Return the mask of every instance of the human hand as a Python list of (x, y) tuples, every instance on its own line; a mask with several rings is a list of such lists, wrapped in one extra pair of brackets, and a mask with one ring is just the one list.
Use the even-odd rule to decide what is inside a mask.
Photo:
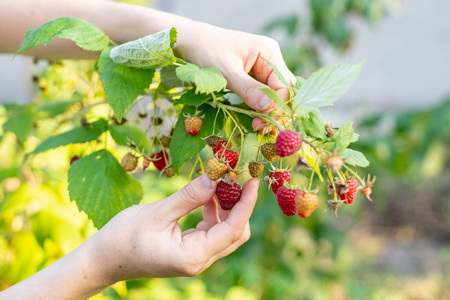
[[(149, 277), (191, 276), (199, 274), (217, 260), (231, 253), (250, 238), (250, 230), (248, 221), (252, 213), (257, 197), (257, 191), (260, 181), (252, 179), (244, 185), (240, 201), (228, 212), (220, 209), (213, 198), (217, 184), (203, 175), (190, 183), (182, 189), (168, 198), (149, 204), (133, 206), (121, 212), (90, 239), (87, 246), (92, 256), (90, 260), (95, 262), (97, 272), (108, 276), (106, 285), (122, 280)], [(196, 228), (181, 232), (178, 222), (180, 218), (199, 206), (203, 206), (203, 219)]]
[[(183, 59), (194, 63), (202, 67), (214, 66), (218, 68), (227, 80), (229, 89), (236, 93), (249, 107), (262, 112), (269, 112), (277, 108), (276, 104), (260, 90), (269, 87), (275, 90), (284, 101), (288, 100), (289, 96), (288, 88), (278, 79), (271, 66), (260, 57), (265, 58), (275, 65), (291, 86), (295, 86), (296, 78), (288, 69), (283, 59), (278, 43), (270, 38), (216, 27), (206, 24), (195, 22), (191, 22), (179, 28), (180, 33), (175, 48), (178, 53)], [(259, 118), (255, 118), (252, 125), (254, 129), (263, 133), (266, 122)]]

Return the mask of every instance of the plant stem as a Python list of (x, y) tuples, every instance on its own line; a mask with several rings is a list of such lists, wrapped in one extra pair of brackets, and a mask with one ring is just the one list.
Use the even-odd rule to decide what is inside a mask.
[(327, 172), (328, 176), (333, 188), (334, 201), (336, 205), (338, 203), (336, 189), (333, 178), (331, 171), (327, 168)]
[(345, 165), (344, 166), (348, 172), (349, 171), (353, 176), (355, 176), (360, 183), (360, 184), (364, 186), (365, 185), (363, 180), (359, 177), (355, 171)]
[[(220, 103), (217, 103), (218, 106), (220, 106), (225, 109), (248, 115), (252, 117), (258, 117), (263, 119), (267, 119), (270, 123), (276, 127), (281, 131), (285, 129), (284, 128), (274, 120), (272, 116), (268, 114), (260, 113), (259, 113), (255, 111), (251, 111), (233, 106)], [(207, 103), (212, 106), (213, 106), (213, 104), (209, 102), (205, 102)]]

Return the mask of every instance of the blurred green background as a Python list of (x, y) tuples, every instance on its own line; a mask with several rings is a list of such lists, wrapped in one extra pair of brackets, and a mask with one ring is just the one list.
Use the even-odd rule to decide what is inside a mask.
[[(322, 203), (310, 219), (288, 218), (281, 214), (272, 192), (267, 190), (267, 184), (261, 184), (259, 199), (251, 220), (252, 238), (233, 254), (217, 262), (202, 274), (193, 278), (149, 279), (117, 283), (91, 299), (224, 299), (228, 300), (257, 299), (450, 299), (450, 186), (450, 97), (437, 99), (423, 99), (424, 104), (411, 108), (367, 110), (355, 108), (356, 113), (334, 116), (334, 108), (324, 112), (338, 119), (353, 120), (361, 137), (357, 145), (371, 162), (368, 172), (377, 176), (372, 203), (359, 196), (353, 205), (340, 209), (338, 219)], [(0, 290), (28, 277), (72, 250), (95, 232), (93, 225), (67, 196), (67, 173), (70, 157), (84, 151), (82, 146), (65, 147), (32, 157), (26, 155), (43, 139), (56, 130), (64, 130), (67, 118), (74, 114), (76, 100), (103, 97), (92, 62), (41, 62), (38, 74), (24, 74), (35, 81), (33, 102), (26, 104), (5, 104), (0, 109), (0, 253)], [(397, 10), (403, 9), (398, 1), (366, 0), (303, 0), (308, 19), (294, 12), (268, 19), (258, 32), (276, 37), (280, 43), (288, 65), (294, 73), (305, 77), (313, 70), (324, 64), (323, 46), (337, 55), (349, 52), (356, 41), (358, 28), (351, 24), (356, 17), (376, 30), (392, 12), (393, 6)], [(134, 173), (144, 187), (144, 202), (153, 202), (168, 196), (187, 183), (187, 175), (167, 180), (153, 169)], [(195, 227), (201, 216), (201, 211), (196, 211), (182, 220), (182, 228)], [(127, 149), (116, 148), (116, 157), (120, 157)], [(204, 158), (212, 155), (206, 149), (202, 154)], [(136, 4), (147, 4), (146, 1), (131, 1)], [(321, 194), (321, 201), (327, 200), (327, 195)]]

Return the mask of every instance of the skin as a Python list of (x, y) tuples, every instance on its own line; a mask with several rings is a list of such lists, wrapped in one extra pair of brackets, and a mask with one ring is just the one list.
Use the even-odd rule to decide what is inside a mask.
[[(252, 179), (244, 185), (241, 199), (230, 212), (223, 211), (218, 207), (214, 198), (216, 182), (211, 181), (204, 175), (194, 180), (172, 196), (151, 204), (137, 205), (122, 211), (88, 240), (63, 258), (23, 281), (1, 292), (0, 299), (84, 299), (99, 292), (116, 281), (140, 278), (182, 276), (193, 276), (199, 274), (217, 260), (231, 253), (250, 238), (249, 220), (257, 198), (258, 180)], [(237, 94), (253, 109), (264, 112), (276, 109), (276, 105), (259, 90), (266, 87), (274, 89), (284, 99), (288, 99), (288, 90), (278, 79), (269, 65), (258, 57), (261, 56), (271, 61), (289, 82), (294, 83), (296, 77), (287, 69), (277, 43), (270, 38), (221, 28), (147, 8), (114, 2), (97, 0), (0, 0), (0, 53), (16, 53), (28, 28), (36, 28), (46, 22), (63, 16), (82, 18), (96, 25), (119, 44), (157, 32), (170, 27), (176, 27), (179, 33), (175, 48), (176, 54), (185, 60), (203, 67), (216, 66), (228, 81), (228, 88)], [(99, 53), (82, 50), (69, 40), (55, 39), (47, 46), (37, 46), (24, 54), (52, 59), (96, 59)], [(203, 207), (203, 220), (194, 228), (181, 233), (178, 223), (179, 219), (198, 207)], [(256, 130), (264, 131), (265, 122), (254, 118), (253, 125)]]
[[(224, 211), (219, 208), (213, 197), (216, 189), (216, 182), (210, 180), (204, 175), (194, 180), (176, 193), (165, 199), (153, 203), (133, 206), (122, 211), (82, 245), (45, 269), (0, 293), (0, 299), (85, 299), (97, 293), (117, 281), (141, 278), (185, 276), (196, 276), (217, 260), (231, 253), (250, 238), (249, 220), (256, 202), (259, 181), (252, 179), (244, 185), (241, 198), (231, 211)], [(193, 210), (203, 205), (203, 219), (195, 228), (182, 232), (178, 223), (179, 219)]]

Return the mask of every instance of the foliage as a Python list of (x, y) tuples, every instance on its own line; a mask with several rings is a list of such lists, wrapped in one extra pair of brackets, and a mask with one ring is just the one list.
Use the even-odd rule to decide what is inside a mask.
[[(180, 80), (175, 71), (186, 64), (180, 61), (151, 75), (151, 79), (130, 90), (125, 85), (117, 93), (128, 95), (111, 101), (115, 94), (114, 71), (127, 70), (132, 78), (137, 71), (150, 72), (154, 70), (130, 68), (108, 60), (103, 67), (85, 62), (77, 64), (67, 61), (50, 64), (38, 81), (39, 99), (30, 105), (7, 105), (0, 109), (0, 151), (5, 158), (0, 164), (0, 289), (7, 287), (31, 275), (70, 251), (90, 236), (120, 209), (132, 204), (156, 201), (173, 193), (189, 180), (186, 175), (170, 179), (160, 177), (153, 167), (146, 171), (127, 174), (120, 168), (116, 159), (128, 151), (149, 154), (161, 149), (160, 136), (168, 136), (175, 125), (170, 151), (172, 162), (182, 174), (192, 173), (209, 154), (201, 138), (213, 132), (220, 132), (230, 137), (231, 144), (247, 150), (242, 156), (242, 162), (256, 156), (257, 150), (250, 146), (268, 138), (250, 134), (253, 112), (243, 104), (230, 105), (225, 92), (215, 93), (215, 87), (205, 87), (210, 93), (196, 93), (195, 71)], [(420, 279), (404, 282), (373, 269), (372, 265), (377, 247), (371, 236), (359, 241), (352, 240), (352, 233), (365, 216), (361, 203), (345, 211), (338, 221), (319, 211), (306, 221), (281, 216), (273, 197), (262, 183), (256, 210), (251, 220), (252, 238), (235, 253), (221, 260), (198, 278), (151, 279), (119, 283), (92, 299), (369, 299), (400, 298), (409, 293), (408, 286), (422, 286)], [(339, 151), (349, 165), (366, 166), (368, 162), (363, 153), (372, 161), (371, 171), (381, 175), (386, 167), (396, 174), (425, 174), (432, 177), (447, 171), (444, 167), (447, 160), (449, 101), (439, 107), (421, 112), (392, 114), (395, 126), (384, 135), (378, 133), (385, 114), (366, 120), (361, 128), (367, 135), (358, 144), (353, 144), (358, 138), (350, 122), (337, 131), (335, 137), (327, 138), (324, 131), (324, 121), (318, 109), (297, 111), (303, 116), (295, 120), (303, 130), (302, 137), (313, 146), (324, 145), (326, 151)], [(186, 114), (193, 114), (197, 111), (209, 116), (202, 132), (196, 137), (187, 136), (181, 128)], [(304, 155), (316, 172), (312, 186), (321, 185), (322, 170), (312, 147), (305, 146)], [(86, 189), (106, 183), (105, 189), (116, 196), (92, 198), (88, 204), (82, 201)], [(446, 277), (432, 277), (435, 287), (427, 296), (437, 300), (445, 284)], [(182, 229), (195, 226), (201, 216), (199, 210), (180, 221)], [(306, 186), (310, 178), (301, 173), (294, 173), (295, 181)], [(293, 96), (298, 95), (308, 79), (299, 78), (297, 88), (293, 90)], [(113, 121), (110, 106), (119, 121), (124, 117), (128, 123), (120, 126)], [(75, 155), (83, 157), (69, 167), (70, 158)], [(93, 206), (105, 204), (105, 209), (94, 213)], [(130, 191), (133, 196), (127, 203), (122, 195)], [(102, 54), (104, 60), (111, 47), (106, 46)], [(83, 127), (79, 121), (85, 117), (89, 124)], [(236, 135), (237, 128), (235, 120), (243, 132)], [(84, 210), (94, 223), (83, 214), (78, 210)], [(285, 113), (293, 115), (288, 106)], [(339, 92), (330, 99), (337, 100)], [(86, 176), (88, 184), (81, 183)], [(378, 203), (387, 202), (383, 197)], [(69, 202), (68, 196), (77, 202)], [(241, 139), (245, 135), (244, 146)]]

